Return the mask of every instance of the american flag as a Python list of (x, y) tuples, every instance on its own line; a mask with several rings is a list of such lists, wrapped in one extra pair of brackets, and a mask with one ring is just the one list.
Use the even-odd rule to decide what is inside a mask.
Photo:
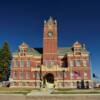
[(74, 74), (80, 76), (80, 73), (76, 71), (74, 71)]
[(93, 74), (93, 78), (99, 79), (97, 78), (99, 78), (94, 72)]

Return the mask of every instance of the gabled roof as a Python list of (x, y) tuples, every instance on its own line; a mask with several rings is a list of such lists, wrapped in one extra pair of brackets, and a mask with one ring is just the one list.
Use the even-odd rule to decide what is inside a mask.
[[(60, 56), (63, 56), (69, 53), (73, 53), (74, 52), (72, 47), (67, 47), (69, 48), (58, 48), (57, 54)], [(86, 49), (82, 48), (81, 47), (81, 52), (84, 53), (89, 53)]]
[[(16, 51), (17, 52), (15, 52), (12, 54), (18, 55), (18, 54), (20, 50), (19, 51), (20, 47), (27, 47), (27, 53), (34, 56), (41, 56), (43, 53), (43, 48), (30, 48), (27, 44), (23, 42)], [(68, 47), (66, 48), (58, 48), (57, 52), (58, 56), (63, 56), (69, 53), (73, 53), (74, 52), (74, 48), (73, 50), (74, 47)], [(81, 46), (81, 50), (80, 48), (81, 52), (85, 53), (89, 53), (88, 52), (85, 47), (85, 45), (83, 46)], [(74, 45), (82, 45), (78, 42), (75, 42)], [(51, 19), (50, 18), (50, 20), (51, 20)]]
[(41, 55), (43, 51), (43, 49), (41, 48), (32, 48), (32, 51), (33, 55), (40, 56), (41, 56)]
[[(28, 49), (27, 53), (35, 56), (41, 56), (43, 53), (43, 48), (28, 48)], [(67, 47), (69, 48), (58, 48), (57, 52), (58, 56), (64, 56), (64, 55), (69, 53), (73, 53), (73, 48), (71, 47)], [(89, 52), (85, 49), (83, 48), (82, 47), (81, 52), (86, 53), (87, 53)], [(17, 49), (16, 52), (12, 53), (14, 54), (18, 54), (19, 51)]]
[(60, 56), (63, 56), (68, 53), (72, 53), (73, 52), (71, 47), (67, 47), (69, 48), (58, 48), (57, 54)]
[[(42, 52), (42, 48), (28, 48), (27, 53), (35, 56), (41, 56)], [(19, 52), (18, 48), (13, 54), (17, 55)]]

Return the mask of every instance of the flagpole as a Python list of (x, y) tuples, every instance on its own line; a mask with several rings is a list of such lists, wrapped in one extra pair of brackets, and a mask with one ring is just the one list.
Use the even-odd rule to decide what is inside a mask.
[[(93, 74), (92, 66), (91, 59), (90, 57), (90, 61), (91, 71), (91, 77), (93, 81), (93, 82), (92, 84), (94, 89), (96, 86), (96, 82), (98, 81), (97, 78), (98, 78), (95, 74), (94, 72)], [(94, 73), (95, 77), (93, 75)]]
[(94, 83), (93, 72), (91, 59), (92, 58), (89, 53), (89, 60), (90, 66), (89, 66), (91, 70), (91, 80), (93, 81), (92, 84), (93, 89), (94, 87)]
[(72, 87), (72, 76), (73, 78), (72, 74), (73, 76), (72, 66), (70, 66), (70, 73), (71, 85), (71, 89)]
[(92, 76), (93, 73), (91, 60), (91, 56), (89, 54), (89, 59), (91, 71), (91, 78), (93, 81), (93, 74)]

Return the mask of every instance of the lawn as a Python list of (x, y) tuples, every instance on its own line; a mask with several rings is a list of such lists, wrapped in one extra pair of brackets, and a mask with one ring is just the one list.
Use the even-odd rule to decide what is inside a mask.
[(26, 94), (33, 90), (32, 88), (10, 88), (4, 87), (0, 87), (0, 94)]
[(100, 89), (56, 89), (54, 93), (52, 94), (100, 94)]
[[(55, 94), (100, 94), (100, 89), (54, 89), (56, 90), (52, 93)], [(0, 94), (24, 94), (25, 95), (29, 93), (34, 90), (34, 93), (36, 91), (40, 91), (40, 89), (26, 88), (10, 88), (4, 87), (0, 87)]]

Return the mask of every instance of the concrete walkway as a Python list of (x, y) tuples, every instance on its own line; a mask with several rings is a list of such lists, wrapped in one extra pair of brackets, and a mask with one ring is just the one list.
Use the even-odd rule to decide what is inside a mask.
[(100, 94), (91, 94), (93, 95), (89, 94), (90, 95), (86, 94), (72, 94), (68, 95), (70, 94), (66, 95), (65, 94), (61, 95), (63, 94), (57, 95), (53, 94), (52, 96), (52, 94), (46, 95), (48, 94), (44, 95), (43, 94), (41, 95), (42, 94), (38, 95), (37, 94), (29, 95), (20, 95), (14, 94), (16, 95), (12, 94), (0, 94), (0, 100), (100, 100)]
[(49, 91), (45, 88), (40, 89), (42, 90), (34, 90), (27, 94), (27, 96), (39, 96), (50, 95)]
[(28, 95), (20, 94), (0, 94), (0, 100), (100, 100), (100, 94), (51, 94), (49, 93), (51, 92), (46, 89), (42, 89), (41, 91), (39, 90), (34, 90), (27, 94)]

